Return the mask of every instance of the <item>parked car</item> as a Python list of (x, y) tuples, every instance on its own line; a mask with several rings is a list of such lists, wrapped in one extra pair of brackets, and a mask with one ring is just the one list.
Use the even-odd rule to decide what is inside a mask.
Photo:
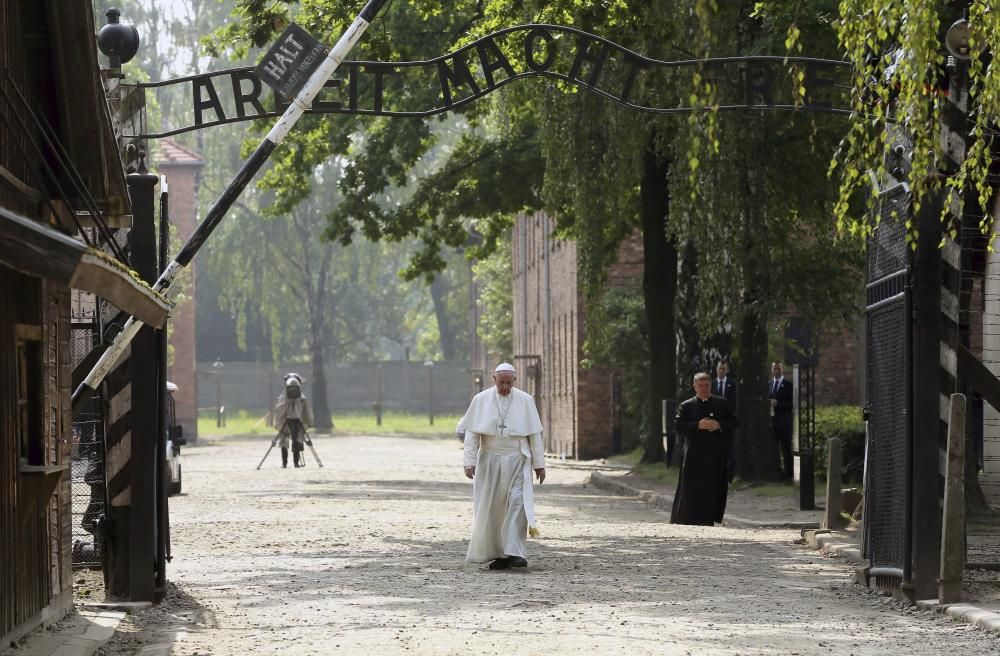
[(166, 459), (170, 474), (170, 481), (167, 494), (171, 496), (182, 493), (182, 479), (181, 446), (186, 445), (186, 440), (183, 436), (183, 428), (176, 423), (175, 403), (173, 393), (179, 388), (173, 383), (168, 381), (166, 385), (167, 391), (167, 422)]

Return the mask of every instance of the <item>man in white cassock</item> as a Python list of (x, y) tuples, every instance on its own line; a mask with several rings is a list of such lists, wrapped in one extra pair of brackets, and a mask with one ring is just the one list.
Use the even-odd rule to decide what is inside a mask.
[(541, 437), (542, 427), (533, 397), (513, 386), (516, 376), (515, 368), (509, 362), (498, 365), (493, 376), (495, 386), (477, 394), (460, 423), (465, 428), (463, 472), (473, 481), (474, 517), (471, 537), (466, 560), (473, 563), (489, 563), (489, 569), (507, 569), (513, 567), (526, 567), (526, 540), (528, 533), (537, 534), (533, 502), (532, 469), (541, 485), (545, 478), (544, 448)]

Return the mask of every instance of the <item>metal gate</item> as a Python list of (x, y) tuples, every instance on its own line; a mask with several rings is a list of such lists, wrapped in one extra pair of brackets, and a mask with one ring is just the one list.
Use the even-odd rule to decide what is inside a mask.
[[(106, 485), (105, 472), (105, 444), (103, 403), (99, 395), (95, 395), (73, 420), (73, 443), (71, 465), (72, 533), (73, 550), (72, 561), (74, 567), (99, 567), (103, 564), (104, 544), (99, 524), (105, 514)], [(71, 338), (71, 356), (74, 369), (92, 351), (100, 336), (97, 309), (81, 310), (74, 308)]]
[(883, 588), (900, 588), (909, 555), (908, 474), (910, 459), (910, 392), (909, 249), (906, 242), (905, 222), (909, 212), (909, 188), (904, 184), (898, 184), (880, 193), (875, 205), (880, 221), (868, 242), (866, 276), (866, 321), (867, 353), (866, 366), (868, 418), (868, 435), (865, 490), (864, 550), (869, 562), (869, 575), (873, 584)]

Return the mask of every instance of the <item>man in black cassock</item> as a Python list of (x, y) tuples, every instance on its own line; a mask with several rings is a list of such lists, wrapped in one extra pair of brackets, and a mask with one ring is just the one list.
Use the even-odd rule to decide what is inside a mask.
[(693, 385), (696, 395), (678, 406), (675, 421), (677, 433), (685, 438), (682, 465), (672, 508), (671, 523), (709, 526), (722, 522), (728, 491), (727, 460), (733, 433), (737, 422), (730, 403), (725, 398), (712, 396), (711, 377), (706, 373), (695, 374)]

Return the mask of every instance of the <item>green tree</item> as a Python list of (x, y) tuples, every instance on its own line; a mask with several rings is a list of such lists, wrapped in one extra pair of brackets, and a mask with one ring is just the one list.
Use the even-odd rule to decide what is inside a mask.
[[(432, 314), (425, 289), (407, 285), (397, 276), (409, 253), (404, 244), (391, 246), (360, 240), (350, 247), (320, 242), (315, 236), (322, 231), (326, 214), (340, 198), (334, 185), (320, 185), (312, 196), (288, 210), (267, 203), (262, 210), (241, 202), (233, 219), (220, 225), (217, 236), (209, 243), (206, 264), (211, 278), (221, 284), (220, 298), (226, 310), (238, 317), (241, 340), (245, 338), (250, 321), (266, 322), (274, 361), (292, 361), (305, 358), (313, 365), (312, 385), (317, 428), (330, 428), (330, 415), (325, 370), (328, 361), (384, 357), (387, 342), (400, 345), (399, 351), (417, 341), (427, 329), (425, 319)], [(332, 164), (319, 175), (336, 177), (336, 167)]]
[[(584, 290), (590, 307), (601, 307), (606, 268), (623, 236), (640, 229), (647, 257), (642, 290), (649, 358), (645, 404), (645, 459), (658, 461), (663, 455), (658, 431), (660, 399), (677, 395), (675, 323), (679, 242), (690, 252), (699, 273), (694, 305), (699, 336), (715, 336), (721, 325), (732, 325), (747, 400), (744, 421), (747, 447), (741, 456), (741, 471), (750, 478), (774, 477), (762, 386), (756, 384), (766, 369), (769, 323), (793, 305), (801, 313), (825, 320), (848, 312), (857, 287), (857, 252), (837, 241), (828, 220), (831, 198), (822, 163), (844, 129), (831, 121), (752, 114), (721, 117), (711, 110), (685, 123), (674, 118), (637, 116), (557, 80), (508, 86), (462, 111), (470, 130), (437, 168), (413, 175), (442, 134), (434, 120), (346, 119), (311, 121), (278, 156), (273, 187), (283, 202), (295, 204), (311, 192), (311, 169), (330, 156), (347, 157), (343, 202), (332, 216), (326, 236), (347, 244), (358, 233), (374, 239), (419, 238), (423, 244), (407, 275), (416, 277), (442, 269), (445, 249), (467, 246), (473, 256), (489, 253), (518, 210), (544, 207), (558, 218), (561, 233), (578, 241)], [(376, 59), (414, 59), (503, 26), (529, 20), (550, 21), (596, 32), (650, 56), (667, 59), (684, 51), (673, 44), (699, 33), (697, 56), (772, 52), (784, 45), (788, 25), (796, 18), (763, 13), (752, 2), (728, 3), (716, 13), (708, 0), (694, 0), (665, 8), (614, 1), (589, 6), (569, 1), (457, 3), (444, 13), (439, 2), (419, 2), (387, 14), (364, 50)], [(227, 29), (234, 40), (261, 45), (288, 16), (285, 4), (240, 3), (246, 20)], [(324, 0), (306, 0), (296, 18), (317, 32), (342, 26), (351, 12)], [(821, 18), (825, 2), (803, 3), (803, 12), (811, 12), (818, 48), (836, 48), (831, 26)], [(675, 90), (647, 83), (635, 92), (644, 99), (675, 98)], [(678, 75), (669, 80), (710, 101), (704, 82)], [(401, 204), (386, 203), (389, 192), (410, 185), (413, 191)], [(413, 89), (414, 99), (433, 91)]]
[(513, 288), (511, 284), (512, 260), (511, 239), (509, 231), (501, 239), (494, 254), (477, 262), (472, 267), (479, 290), (477, 301), (480, 307), (481, 319), (476, 329), (486, 352), (497, 354), (503, 359), (509, 361), (513, 356)]
[[(709, 111), (691, 117), (686, 130), (678, 131), (674, 151), (684, 156), (686, 175), (675, 176), (673, 225), (689, 240), (697, 259), (697, 316), (703, 335), (713, 335), (720, 323), (733, 325), (736, 373), (741, 385), (739, 410), (741, 431), (738, 458), (739, 475), (748, 479), (774, 479), (778, 474), (768, 423), (765, 385), (769, 356), (768, 333), (790, 308), (820, 326), (847, 318), (854, 310), (854, 299), (861, 288), (861, 254), (857, 243), (840, 238), (830, 217), (836, 197), (835, 185), (826, 178), (825, 165), (848, 126), (843, 119), (801, 114), (782, 115), (750, 111), (738, 114)], [(723, 56), (783, 52), (789, 25), (797, 19), (802, 40), (809, 43), (809, 57), (836, 57), (836, 40), (828, 14), (831, 2), (799, 2), (794, 13), (780, 12), (781, 7), (751, 2), (727, 3), (714, 10), (708, 2), (694, 2), (691, 29), (699, 35), (697, 56)], [(711, 77), (699, 72), (690, 84), (705, 107), (713, 107), (717, 90)]]
[[(890, 120), (903, 128), (912, 144), (908, 170), (904, 175), (909, 185), (914, 218), (927, 203), (931, 212), (940, 212), (946, 234), (957, 241), (967, 240), (976, 223), (991, 244), (994, 236), (996, 147), (994, 137), (1000, 113), (1000, 71), (994, 56), (1000, 46), (1000, 15), (992, 2), (902, 2), (841, 0), (837, 31), (841, 46), (854, 67), (852, 105), (859, 114), (854, 116), (844, 145), (830, 168), (839, 175), (840, 193), (835, 215), (843, 227), (857, 234), (868, 235), (873, 227), (871, 215), (857, 210), (864, 205), (857, 200), (890, 177), (886, 146)], [(959, 126), (946, 112), (957, 90), (944, 88), (949, 75), (944, 38), (949, 26), (966, 14), (970, 33), (968, 63), (952, 61), (953, 67), (968, 74), (968, 123)], [(966, 498), (970, 514), (990, 512), (979, 481), (975, 458), (966, 459)], [(955, 128), (968, 135), (965, 144), (947, 143), (942, 130)], [(908, 236), (915, 248), (917, 227), (911, 219), (907, 222)], [(967, 439), (967, 453), (975, 452), (971, 430)], [(967, 330), (958, 337), (964, 347), (970, 344)]]

